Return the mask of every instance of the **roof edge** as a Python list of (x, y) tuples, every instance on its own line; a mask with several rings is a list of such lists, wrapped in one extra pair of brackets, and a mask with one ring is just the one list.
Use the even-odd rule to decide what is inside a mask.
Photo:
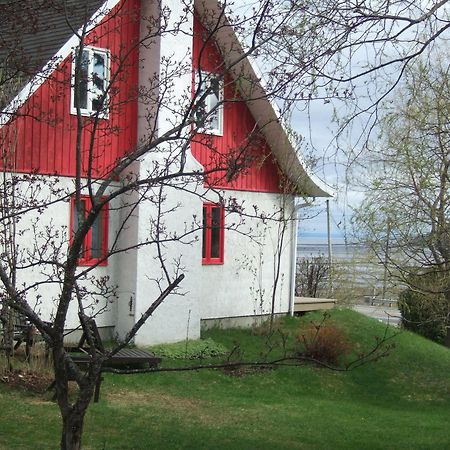
[[(7, 107), (2, 110), (0, 116), (0, 128), (8, 123), (20, 107), (23, 106), (30, 97), (48, 78), (56, 69), (59, 64), (78, 46), (79, 38), (75, 33), (71, 37), (49, 61), (44, 66), (20, 91), (12, 100)], [(109, 13), (121, 0), (106, 0), (91, 17), (85, 31), (87, 33), (93, 30)], [(78, 31), (81, 33), (83, 30), (81, 27)]]

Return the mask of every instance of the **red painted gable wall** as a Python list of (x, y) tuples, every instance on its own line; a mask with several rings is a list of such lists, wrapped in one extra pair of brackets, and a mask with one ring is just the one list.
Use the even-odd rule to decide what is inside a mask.
[[(206, 176), (206, 183), (220, 188), (262, 192), (280, 192), (280, 172), (268, 146), (246, 104), (240, 97), (235, 84), (229, 76), (225, 75), (224, 89), (223, 136), (214, 136), (206, 134), (198, 134), (191, 145), (193, 155), (204, 167), (206, 171), (219, 167), (230, 167), (230, 169)], [(223, 59), (213, 39), (209, 39), (209, 34), (200, 22), (196, 15), (194, 21), (193, 54), (193, 79), (195, 79), (195, 73), (198, 69), (211, 73), (223, 73), (224, 69)], [(237, 176), (233, 176), (233, 163), (237, 160), (241, 165)]]
[[(139, 0), (123, 0), (111, 12), (87, 37), (86, 45), (110, 50), (111, 80), (111, 106), (108, 119), (99, 121), (95, 134), (91, 118), (85, 117), (82, 141), (83, 155), (83, 174), (86, 175), (88, 164), (88, 149), (94, 133), (94, 152), (92, 176), (99, 177), (106, 174), (113, 162), (136, 145), (137, 102), (136, 97), (138, 82), (138, 51), (137, 44), (139, 37)], [(71, 98), (70, 86), (71, 74), (71, 54), (58, 67), (19, 110), (17, 116), (0, 130), (4, 166), (9, 170), (20, 172), (75, 176), (75, 156), (77, 125), (76, 115), (70, 114)]]

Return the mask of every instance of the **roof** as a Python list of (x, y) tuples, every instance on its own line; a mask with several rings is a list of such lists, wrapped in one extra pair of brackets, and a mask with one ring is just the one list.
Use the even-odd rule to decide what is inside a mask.
[[(17, 92), (56, 55), (58, 51), (84, 23), (88, 23), (105, 0), (0, 0), (0, 86), (3, 92), (3, 103), (7, 104)], [(8, 80), (14, 81), (8, 85)]]

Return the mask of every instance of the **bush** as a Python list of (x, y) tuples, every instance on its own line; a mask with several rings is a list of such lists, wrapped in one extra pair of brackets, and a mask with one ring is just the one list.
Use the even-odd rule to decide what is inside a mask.
[(169, 359), (203, 359), (226, 355), (229, 351), (223, 346), (209, 338), (207, 339), (191, 341), (193, 340), (179, 342), (171, 344), (163, 344), (151, 347), (152, 352), (157, 356)]
[(334, 365), (338, 364), (343, 357), (349, 355), (353, 349), (353, 346), (345, 331), (341, 329), (332, 323), (322, 323), (317, 325), (313, 323), (299, 333), (296, 338), (299, 346), (298, 352), (301, 356), (305, 356), (321, 362)]
[(407, 329), (439, 343), (443, 343), (446, 336), (447, 316), (449, 312), (449, 306), (443, 294), (425, 294), (407, 289), (400, 293), (398, 305), (402, 316), (402, 325)]

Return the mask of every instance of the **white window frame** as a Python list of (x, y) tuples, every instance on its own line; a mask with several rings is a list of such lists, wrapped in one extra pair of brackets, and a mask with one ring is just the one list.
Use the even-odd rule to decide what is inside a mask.
[[(199, 127), (198, 132), (202, 133), (215, 135), (219, 136), (223, 136), (223, 123), (224, 117), (223, 110), (224, 88), (224, 83), (222, 78), (221, 80), (221, 75), (203, 71), (196, 73), (196, 93), (199, 92), (200, 84), (205, 88), (202, 91), (209, 89), (212, 79), (219, 79), (219, 96), (218, 100), (219, 106), (215, 107), (212, 103), (214, 94), (212, 91), (205, 99), (205, 112), (208, 117), (207, 122), (212, 116), (211, 112), (214, 108), (214, 114), (217, 118), (217, 127), (205, 126)], [(201, 96), (201, 93), (196, 100), (198, 101)]]
[[(87, 85), (87, 108), (80, 108), (81, 115), (86, 116), (91, 116), (97, 113), (97, 110), (92, 108), (92, 104), (95, 97), (95, 88), (93, 84), (92, 74), (94, 73), (93, 67), (95, 54), (102, 54), (104, 58), (105, 64), (104, 70), (105, 72), (105, 89), (108, 89), (110, 80), (110, 51), (107, 49), (87, 46), (83, 48), (83, 52), (88, 52), (89, 56), (88, 74), (89, 74)], [(71, 95), (71, 114), (76, 115), (77, 113), (77, 109), (75, 105), (75, 68), (76, 64), (74, 62), (76, 53), (79, 49), (75, 49), (73, 53), (72, 62), (72, 72)], [(104, 106), (98, 114), (101, 118), (107, 119), (109, 115), (109, 110), (107, 106), (109, 98), (108, 94), (104, 101)]]

